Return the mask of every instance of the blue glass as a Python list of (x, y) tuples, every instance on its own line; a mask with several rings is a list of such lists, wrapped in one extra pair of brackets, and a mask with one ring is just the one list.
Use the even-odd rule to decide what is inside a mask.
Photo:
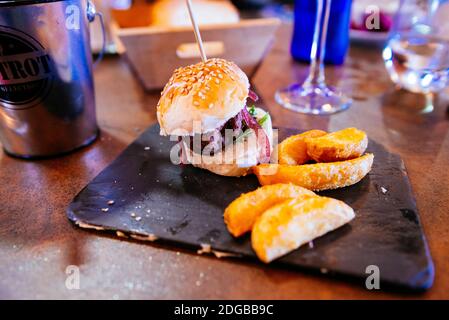
[[(297, 112), (316, 115), (331, 114), (345, 110), (350, 107), (352, 100), (335, 87), (327, 85), (325, 80), (324, 63), (324, 58), (326, 54), (326, 44), (328, 36), (329, 24), (333, 0), (316, 0), (317, 8), (315, 15), (312, 42), (310, 50), (310, 68), (308, 76), (302, 84), (295, 83), (285, 88), (279, 89), (275, 95), (275, 100), (285, 108)], [(299, 31), (297, 28), (297, 35)], [(344, 60), (344, 56), (341, 60)]]
[[(326, 47), (324, 61), (326, 63), (337, 65), (343, 64), (349, 45), (349, 34), (350, 16), (352, 0), (333, 0), (331, 6), (328, 32), (326, 40)], [(317, 4), (317, 0), (295, 0), (295, 16), (294, 31), (291, 46), (291, 53), (294, 59), (306, 62), (310, 62), (310, 56), (313, 40), (315, 21), (316, 23)]]

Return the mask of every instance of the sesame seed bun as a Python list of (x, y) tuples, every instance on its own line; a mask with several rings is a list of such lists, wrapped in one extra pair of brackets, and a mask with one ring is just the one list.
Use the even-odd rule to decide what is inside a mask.
[(220, 59), (210, 59), (204, 62), (177, 69), (172, 76), (162, 92), (157, 108), (157, 116), (161, 131), (161, 135), (175, 135), (182, 136), (206, 133), (218, 128), (241, 111), (245, 107), (250, 85), (246, 75), (235, 63)]

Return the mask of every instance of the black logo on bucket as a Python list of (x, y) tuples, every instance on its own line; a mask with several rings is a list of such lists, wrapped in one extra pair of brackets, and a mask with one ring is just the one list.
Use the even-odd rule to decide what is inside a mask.
[(30, 36), (20, 31), (8, 27), (0, 26), (0, 106), (11, 109), (23, 109), (31, 107), (42, 101), (47, 95), (51, 87), (53, 78), (52, 71), (52, 65), (50, 57), (40, 43)]

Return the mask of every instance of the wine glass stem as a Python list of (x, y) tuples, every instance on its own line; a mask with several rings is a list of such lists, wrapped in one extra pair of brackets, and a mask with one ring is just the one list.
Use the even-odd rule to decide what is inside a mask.
[(425, 94), (425, 105), (423, 109), (422, 108), (421, 113), (428, 113), (433, 111), (434, 109), (434, 103), (435, 97), (434, 93), (433, 93), (430, 92)]
[[(317, 0), (317, 9), (313, 40), (311, 51), (311, 65), (309, 74), (304, 84), (305, 87), (309, 86), (318, 87), (325, 87), (324, 61), (326, 41), (331, 5), (332, 0)], [(324, 17), (323, 14), (323, 9), (324, 11)]]

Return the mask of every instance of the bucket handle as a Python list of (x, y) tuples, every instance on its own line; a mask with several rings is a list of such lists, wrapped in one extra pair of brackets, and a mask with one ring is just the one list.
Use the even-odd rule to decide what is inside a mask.
[(96, 68), (98, 64), (103, 58), (104, 54), (106, 50), (106, 32), (104, 20), (102, 13), (97, 11), (94, 4), (89, 0), (87, 2), (87, 8), (86, 12), (87, 18), (89, 22), (90, 23), (94, 22), (95, 18), (98, 17), (100, 22), (101, 29), (102, 35), (102, 46), (101, 50), (98, 55), (93, 64), (93, 68)]

